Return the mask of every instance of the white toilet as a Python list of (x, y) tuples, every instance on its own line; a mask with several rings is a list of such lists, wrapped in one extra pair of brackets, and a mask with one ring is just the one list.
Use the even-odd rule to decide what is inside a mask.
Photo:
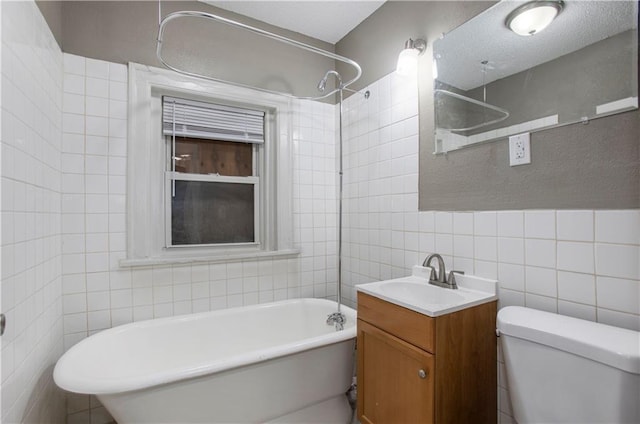
[(519, 424), (542, 423), (640, 423), (640, 332), (522, 307), (509, 306), (500, 310), (497, 319), (507, 377), (507, 381), (515, 419)]

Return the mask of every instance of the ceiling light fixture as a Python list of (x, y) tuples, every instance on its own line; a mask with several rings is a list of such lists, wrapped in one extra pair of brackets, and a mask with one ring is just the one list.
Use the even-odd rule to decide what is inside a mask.
[(423, 39), (418, 39), (414, 40), (410, 38), (405, 43), (405, 47), (400, 53), (398, 57), (396, 72), (400, 75), (407, 76), (417, 75), (418, 56), (422, 54), (426, 49), (426, 41)]
[(557, 16), (564, 9), (564, 2), (561, 0), (549, 0), (547, 1), (531, 1), (520, 6), (511, 12), (507, 17), (505, 22), (506, 26), (518, 35), (529, 36), (536, 34), (546, 28)]

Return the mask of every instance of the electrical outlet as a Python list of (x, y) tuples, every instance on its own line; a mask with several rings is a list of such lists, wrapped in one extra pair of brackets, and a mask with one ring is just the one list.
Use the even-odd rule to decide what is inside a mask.
[(509, 137), (509, 146), (510, 166), (522, 165), (531, 163), (530, 144), (530, 133), (524, 133), (522, 134), (514, 135)]

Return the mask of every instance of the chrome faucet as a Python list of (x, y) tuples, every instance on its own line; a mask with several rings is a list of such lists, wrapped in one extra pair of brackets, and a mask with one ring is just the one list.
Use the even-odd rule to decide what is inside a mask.
[[(442, 257), (438, 254), (431, 254), (424, 259), (422, 266), (425, 267), (431, 267), (431, 272), (429, 280), (429, 283), (437, 286), (452, 289), (458, 289), (457, 284), (455, 278), (455, 273), (464, 274), (464, 272), (460, 271), (451, 271), (448, 276), (448, 278), (446, 277), (446, 273), (444, 261)], [(438, 269), (437, 275), (431, 264), (433, 259), (437, 259)]]
[(335, 325), (336, 332), (337, 331), (341, 331), (344, 329), (344, 325), (346, 322), (346, 316), (342, 313), (340, 311), (332, 313), (327, 317), (326, 324), (329, 325)]

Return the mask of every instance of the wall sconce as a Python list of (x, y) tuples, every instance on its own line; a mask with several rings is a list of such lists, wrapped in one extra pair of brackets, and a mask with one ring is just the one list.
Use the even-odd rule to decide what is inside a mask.
[(423, 39), (418, 39), (414, 40), (410, 38), (405, 43), (405, 47), (400, 53), (398, 57), (396, 72), (400, 75), (405, 76), (417, 75), (418, 56), (424, 53), (426, 49), (426, 41)]
[(565, 3), (561, 0), (549, 0), (547, 1), (531, 1), (520, 6), (511, 12), (507, 17), (505, 22), (506, 26), (518, 35), (529, 36), (536, 34), (546, 28), (557, 16), (563, 9)]

